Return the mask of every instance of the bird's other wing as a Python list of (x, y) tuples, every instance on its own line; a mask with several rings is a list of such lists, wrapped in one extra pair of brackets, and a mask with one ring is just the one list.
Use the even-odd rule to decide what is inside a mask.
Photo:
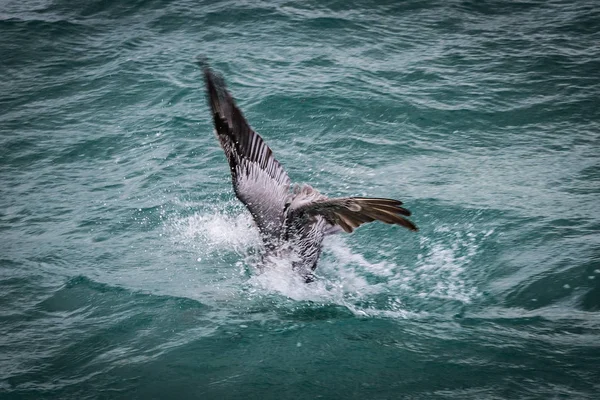
[(353, 232), (354, 229), (365, 223), (376, 221), (403, 226), (412, 231), (418, 231), (417, 226), (405, 217), (411, 215), (410, 211), (402, 207), (402, 202), (394, 199), (378, 198), (349, 197), (345, 198), (337, 198), (318, 200), (302, 205), (293, 212), (310, 216), (315, 216), (320, 215), (331, 225), (330, 232), (335, 233), (338, 227), (348, 233)]
[(208, 98), (213, 118), (216, 134), (228, 160), (232, 177), (232, 182), (236, 196), (244, 203), (251, 213), (260, 231), (265, 234), (278, 236), (282, 223), (285, 204), (290, 184), (290, 179), (280, 163), (275, 159), (271, 150), (263, 140), (249, 125), (228, 91), (221, 76), (214, 73), (204, 62), (199, 62), (203, 70)]

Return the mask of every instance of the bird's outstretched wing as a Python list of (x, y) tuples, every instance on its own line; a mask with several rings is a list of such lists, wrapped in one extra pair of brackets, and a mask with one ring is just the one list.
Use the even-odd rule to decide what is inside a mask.
[(253, 131), (236, 105), (231, 95), (227, 90), (222, 77), (214, 73), (204, 62), (199, 62), (203, 69), (206, 87), (216, 133), (229, 163), (235, 195), (246, 205), (252, 215), (261, 233), (277, 237), (281, 228), (285, 203), (290, 184), (290, 179), (280, 163), (275, 159), (271, 150), (257, 133)]
[(314, 216), (321, 215), (333, 228), (338, 227), (349, 233), (362, 224), (377, 220), (389, 224), (394, 224), (402, 226), (414, 231), (418, 230), (414, 223), (403, 217), (411, 215), (410, 211), (402, 207), (403, 202), (393, 199), (377, 198), (349, 197), (343, 198), (321, 199), (306, 203), (297, 208), (293, 213), (303, 214), (309, 216)]

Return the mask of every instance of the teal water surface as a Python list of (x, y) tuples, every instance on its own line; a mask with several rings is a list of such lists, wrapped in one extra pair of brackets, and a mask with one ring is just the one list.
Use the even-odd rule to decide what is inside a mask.
[[(253, 2), (8, 0), (0, 2), (0, 381), (0, 398), (279, 399), (474, 399), (557, 398), (596, 399), (600, 397), (600, 73), (600, 9), (595, 1), (291, 1)], [(258, 237), (248, 213), (233, 195), (226, 160), (213, 134), (200, 72), (194, 62), (202, 54), (220, 71), (252, 126), (263, 136), (295, 182), (308, 182), (329, 196), (366, 195), (401, 199), (412, 212), (418, 234), (380, 223), (327, 239), (315, 282), (305, 285), (290, 271), (288, 259), (258, 270), (255, 259)]]

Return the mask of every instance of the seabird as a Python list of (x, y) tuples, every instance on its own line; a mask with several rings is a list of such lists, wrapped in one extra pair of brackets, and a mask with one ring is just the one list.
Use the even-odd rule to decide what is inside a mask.
[(271, 256), (286, 256), (291, 258), (293, 269), (303, 276), (306, 282), (311, 282), (321, 252), (324, 236), (344, 231), (350, 233), (360, 225), (377, 220), (389, 224), (399, 225), (416, 232), (417, 227), (405, 217), (411, 215), (410, 211), (402, 207), (402, 202), (395, 199), (355, 197), (329, 198), (307, 184), (291, 186), (291, 181), (286, 172), (262, 138), (251, 128), (226, 87), (223, 78), (212, 70), (204, 60), (198, 63), (203, 70), (207, 95), (217, 137), (229, 163), (235, 195), (249, 210), (260, 233), (263, 245), (263, 258)]

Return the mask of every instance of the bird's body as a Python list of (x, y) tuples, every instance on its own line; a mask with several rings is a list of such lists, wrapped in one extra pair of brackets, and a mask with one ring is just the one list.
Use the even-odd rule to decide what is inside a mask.
[(397, 224), (416, 231), (416, 226), (403, 216), (410, 216), (410, 212), (401, 206), (402, 202), (393, 199), (356, 197), (338, 198), (328, 198), (309, 185), (297, 185), (291, 190), (291, 181), (284, 169), (274, 157), (271, 150), (257, 133), (252, 130), (227, 90), (222, 78), (205, 65), (201, 65), (204, 70), (205, 81), (216, 134), (228, 160), (235, 194), (248, 208), (260, 232), (264, 247), (265, 256), (285, 256), (290, 258), (294, 269), (308, 281), (312, 281), (312, 273), (316, 267), (325, 236), (343, 231), (351, 232), (361, 224), (377, 220), (390, 224)]

